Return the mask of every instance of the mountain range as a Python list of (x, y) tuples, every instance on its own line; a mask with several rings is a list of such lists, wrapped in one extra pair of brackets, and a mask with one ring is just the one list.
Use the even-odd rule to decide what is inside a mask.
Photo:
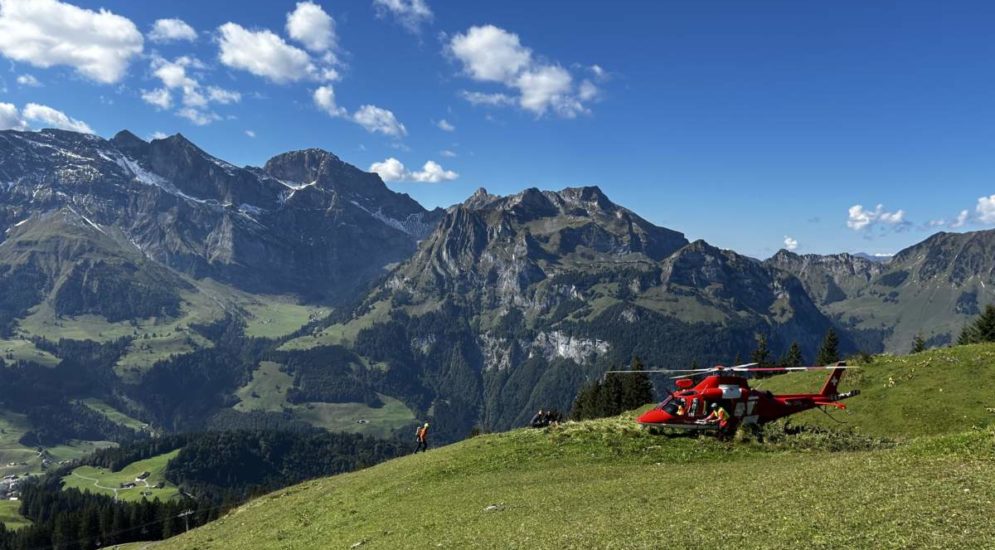
[[(147, 142), (124, 130), (111, 139), (57, 130), (0, 133), (0, 345), (7, 367), (0, 370), (0, 411), (28, 417), (31, 433), (46, 440), (113, 438), (94, 401), (165, 430), (306, 423), (330, 429), (387, 434), (428, 417), (443, 440), (463, 437), (475, 427), (494, 431), (521, 424), (539, 407), (567, 410), (580, 385), (639, 356), (648, 365), (673, 368), (747, 360), (760, 334), (778, 356), (796, 341), (809, 361), (829, 328), (838, 330), (844, 352), (906, 352), (917, 334), (934, 346), (950, 343), (969, 319), (994, 298), (995, 232), (939, 233), (883, 261), (851, 254), (801, 255), (783, 250), (763, 262), (654, 225), (590, 187), (494, 196), (481, 189), (459, 205), (428, 211), (408, 196), (388, 189), (380, 179), (316, 148), (284, 153), (257, 167), (238, 167), (209, 155), (179, 134)], [(80, 419), (71, 430), (42, 425), (53, 408)]]

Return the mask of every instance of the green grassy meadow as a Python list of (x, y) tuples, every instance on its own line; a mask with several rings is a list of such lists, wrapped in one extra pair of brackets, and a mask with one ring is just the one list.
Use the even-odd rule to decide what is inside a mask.
[(58, 364), (59, 359), (47, 352), (38, 349), (31, 341), (20, 339), (11, 339), (7, 340), (0, 340), (0, 357), (9, 362), (21, 361), (32, 362), (49, 367), (53, 367)]
[[(792, 417), (792, 422), (839, 427), (850, 427), (862, 433), (895, 437), (910, 437), (948, 433), (953, 429), (968, 429), (972, 427), (985, 427), (995, 424), (995, 347), (988, 343), (939, 349), (913, 355), (895, 356), (875, 356), (870, 363), (850, 363), (861, 368), (848, 370), (839, 384), (841, 392), (859, 388), (861, 395), (846, 401), (846, 411), (831, 411), (832, 419), (816, 409)], [(758, 381), (752, 385), (775, 392), (818, 392), (829, 374), (817, 371), (788, 374)]]
[(379, 395), (385, 406), (375, 409), (363, 403), (291, 403), (286, 400), (287, 392), (293, 385), (293, 377), (280, 370), (280, 364), (264, 360), (253, 373), (253, 377), (248, 384), (237, 391), (236, 395), (240, 400), (233, 409), (243, 412), (256, 410), (274, 412), (292, 410), (295, 417), (317, 427), (336, 432), (362, 433), (375, 436), (388, 437), (394, 429), (407, 425), (415, 420), (413, 413), (400, 401), (389, 396)]
[(0, 523), (9, 529), (17, 529), (31, 524), (30, 520), (25, 518), (19, 514), (20, 501), (0, 500)]
[[(83, 491), (115, 497), (123, 501), (139, 501), (145, 498), (152, 500), (157, 498), (164, 501), (176, 497), (179, 493), (178, 488), (165, 480), (164, 475), (167, 463), (178, 454), (179, 450), (134, 462), (117, 472), (112, 472), (107, 469), (89, 466), (80, 466), (63, 478), (63, 488), (75, 488)], [(120, 483), (133, 482), (142, 472), (149, 472), (150, 476), (145, 481), (148, 485), (138, 481), (136, 488), (124, 489), (120, 488)], [(160, 482), (165, 482), (165, 486), (159, 490), (154, 487)]]
[(149, 425), (126, 414), (114, 408), (108, 404), (98, 399), (90, 398), (80, 401), (87, 407), (103, 415), (108, 419), (117, 424), (138, 431), (147, 430)]

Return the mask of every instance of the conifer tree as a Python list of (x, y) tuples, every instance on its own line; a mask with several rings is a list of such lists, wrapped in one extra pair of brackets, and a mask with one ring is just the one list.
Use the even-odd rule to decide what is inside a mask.
[(594, 418), (596, 413), (595, 408), (598, 401), (601, 388), (601, 381), (595, 380), (581, 388), (573, 404), (570, 415), (573, 420), (581, 420)]
[(781, 365), (789, 367), (795, 367), (802, 366), (804, 362), (804, 359), (799, 345), (797, 341), (793, 341), (789, 349), (781, 360)]
[(818, 365), (830, 365), (840, 361), (838, 348), (839, 344), (839, 340), (837, 335), (831, 327), (827, 332), (823, 341), (816, 361)]
[(987, 342), (995, 342), (995, 305), (989, 304), (977, 319), (966, 327), (959, 337), (958, 342), (959, 345)]
[(756, 337), (757, 346), (752, 355), (752, 361), (760, 367), (767, 367), (770, 363), (770, 351), (769, 353), (767, 338), (765, 334), (760, 333)]
[(608, 374), (605, 378), (597, 397), (597, 405), (595, 408), (596, 417), (594, 418), (618, 415), (623, 411), (621, 407), (623, 398), (624, 384), (622, 378), (630, 375), (616, 374)]
[(648, 375), (644, 372), (645, 368), (643, 364), (638, 356), (634, 356), (631, 363), (630, 369), (634, 374), (626, 374), (623, 383), (622, 402), (620, 405), (620, 412), (635, 409), (649, 402), (653, 401), (653, 385)]
[(925, 341), (920, 334), (916, 334), (913, 340), (912, 353), (914, 354), (922, 352), (926, 350), (926, 346)]

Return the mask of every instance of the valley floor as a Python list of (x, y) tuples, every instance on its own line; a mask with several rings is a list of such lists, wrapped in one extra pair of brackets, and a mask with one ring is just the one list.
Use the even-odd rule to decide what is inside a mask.
[(957, 435), (918, 439), (897, 446), (881, 440), (855, 438), (852, 451), (828, 452), (813, 438), (784, 448), (754, 443), (721, 443), (706, 439), (652, 436), (632, 427), (630, 419), (622, 417), (537, 431), (525, 430), (480, 437), (424, 454), (405, 457), (359, 472), (310, 482), (252, 501), (221, 520), (166, 542), (156, 548), (588, 548), (808, 547), (813, 548), (978, 548), (995, 541), (995, 433), (990, 428)]

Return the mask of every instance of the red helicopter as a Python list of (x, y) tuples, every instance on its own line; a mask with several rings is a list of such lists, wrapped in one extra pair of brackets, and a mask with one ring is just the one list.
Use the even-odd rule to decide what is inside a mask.
[[(637, 421), (642, 425), (693, 430), (730, 430), (740, 425), (763, 424), (817, 407), (847, 408), (841, 401), (860, 394), (858, 389), (838, 394), (838, 384), (846, 369), (851, 368), (841, 362), (831, 366), (797, 367), (758, 367), (753, 363), (729, 367), (719, 366), (705, 369), (681, 370), (608, 371), (612, 373), (654, 372), (661, 373), (684, 373), (675, 377), (677, 389), (657, 406), (638, 417)], [(746, 377), (738, 373), (755, 372), (779, 373), (810, 370), (831, 370), (830, 375), (819, 393), (775, 395), (768, 391), (750, 388)], [(724, 421), (714, 414), (721, 406), (729, 417)], [(691, 376), (708, 374), (695, 386)]]

